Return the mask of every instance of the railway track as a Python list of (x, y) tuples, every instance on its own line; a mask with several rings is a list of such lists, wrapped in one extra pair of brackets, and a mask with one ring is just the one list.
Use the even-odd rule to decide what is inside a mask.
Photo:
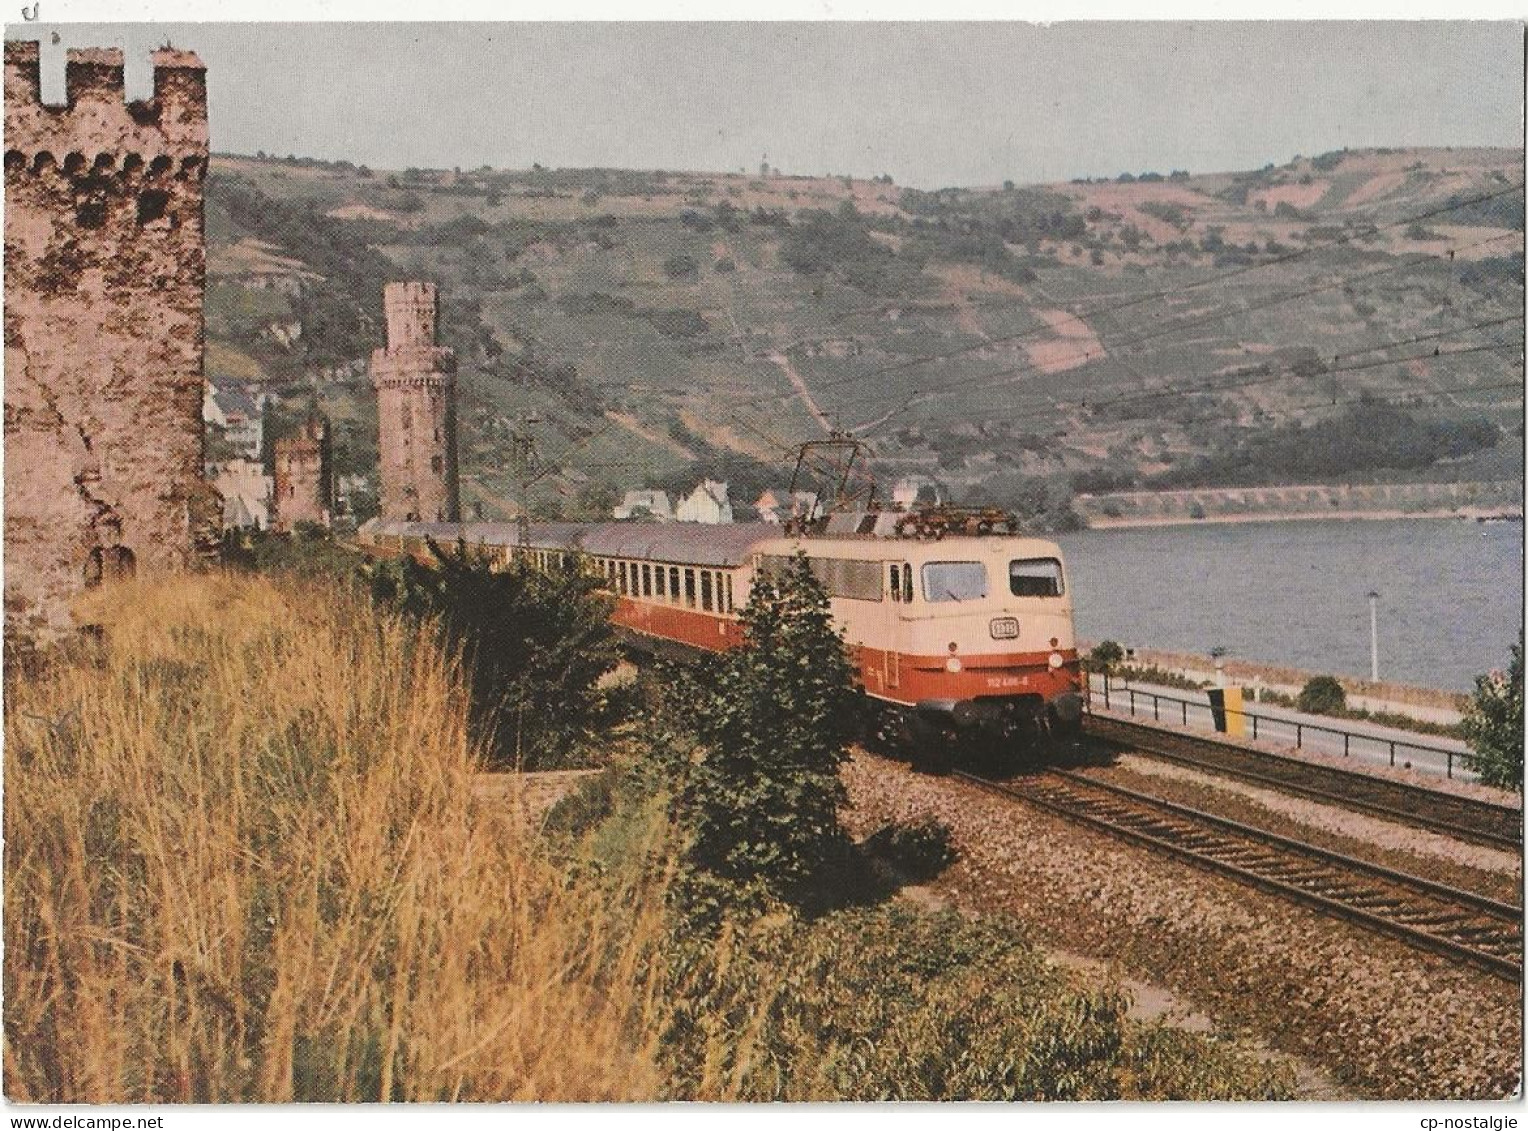
[(1160, 758), (1322, 801), (1326, 801), (1474, 843), (1516, 852), (1523, 846), (1522, 811), (1513, 808), (1282, 755), (1260, 751), (1206, 737), (1185, 735), (1148, 724), (1089, 714), (1085, 725), (1090, 736), (1133, 747)]
[(1015, 798), (1160, 852), (1166, 852), (1202, 867), (1441, 955), (1463, 960), (1501, 977), (1521, 981), (1523, 966), (1523, 909), (1473, 893), (1402, 873), (1064, 770), (999, 782), (957, 770), (957, 776), (982, 788)]

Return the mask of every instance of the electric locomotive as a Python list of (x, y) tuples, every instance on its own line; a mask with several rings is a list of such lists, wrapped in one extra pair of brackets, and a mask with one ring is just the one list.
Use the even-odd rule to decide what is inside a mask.
[(759, 571), (779, 570), (801, 552), (828, 594), (834, 621), (842, 631), (875, 717), (875, 738), (930, 761), (943, 760), (965, 739), (1021, 750), (1074, 739), (1080, 731), (1084, 695), (1065, 567), (1054, 542), (995, 530), (999, 524), (979, 514), (941, 523), (873, 512), (833, 516), (812, 533), (763, 524), (629, 523), (433, 523), (372, 521), (361, 528), (361, 540), (382, 551), (423, 553), (427, 539), (445, 545), (460, 541), (508, 560), (520, 555), (541, 568), (557, 568), (572, 560), (601, 577), (616, 600), (612, 620), (629, 644), (640, 651), (694, 657), (736, 646), (743, 639), (739, 615)]

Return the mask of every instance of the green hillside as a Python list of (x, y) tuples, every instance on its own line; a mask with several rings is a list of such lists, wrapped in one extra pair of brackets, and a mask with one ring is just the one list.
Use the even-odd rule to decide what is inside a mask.
[[(788, 446), (842, 426), (871, 441), (881, 481), (925, 474), (964, 499), (1057, 506), (1071, 491), (1306, 481), (1439, 481), (1521, 475), (1523, 204), (1520, 150), (1371, 150), (1328, 154), (1246, 174), (1128, 173), (1113, 181), (923, 192), (881, 181), (614, 170), (382, 171), (296, 159), (217, 157), (208, 186), (210, 373), (265, 382), (297, 402), (316, 395), (335, 417), (342, 474), (375, 467), (374, 423), (364, 359), (381, 341), (380, 286), (389, 278), (431, 278), (442, 286), (442, 337), (460, 359), (462, 475), (467, 509), (499, 515), (515, 496), (508, 433), (535, 412), (541, 455), (561, 469), (537, 485), (538, 510), (587, 513), (625, 486), (689, 486), (700, 474), (731, 479), (737, 501), (786, 479)], [(1350, 457), (1309, 462), (1309, 451), (1338, 442)]]

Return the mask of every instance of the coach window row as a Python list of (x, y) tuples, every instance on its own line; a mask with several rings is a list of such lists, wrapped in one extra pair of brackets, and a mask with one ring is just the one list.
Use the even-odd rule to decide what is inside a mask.
[(610, 589), (619, 595), (726, 614), (734, 613), (733, 583), (730, 571), (685, 567), (612, 559), (596, 558), (596, 571), (606, 578)]
[(536, 568), (546, 572), (563, 567), (568, 555), (563, 551), (526, 548), (516, 548), (513, 552), (518, 554)]

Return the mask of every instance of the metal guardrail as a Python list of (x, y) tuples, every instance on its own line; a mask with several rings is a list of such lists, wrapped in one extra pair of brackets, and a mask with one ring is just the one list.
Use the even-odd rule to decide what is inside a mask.
[[(1464, 757), (1460, 752), (1439, 747), (1296, 720), (1276, 717), (1228, 707), (1225, 713), (1238, 715), (1251, 722), (1250, 739), (1259, 739), (1259, 723), (1265, 732), (1282, 727), (1287, 732), (1293, 730), (1295, 748), (1302, 748), (1306, 732), (1324, 733), (1341, 737), (1343, 741), (1342, 755), (1350, 757), (1355, 742), (1368, 744), (1381, 749), (1388, 748), (1389, 764), (1395, 767), (1398, 748), (1443, 757), (1446, 761), (1446, 775), (1453, 778), (1455, 759)], [(1128, 696), (1129, 712), (1133, 718), (1137, 713), (1137, 699), (1150, 699), (1149, 712), (1155, 721), (1162, 721), (1162, 703), (1178, 705), (1182, 710), (1168, 710), (1169, 721), (1174, 721), (1172, 716), (1181, 715), (1182, 726), (1189, 726), (1189, 707), (1213, 712), (1209, 703), (1133, 688), (1110, 688), (1106, 682), (1102, 691), (1089, 685), (1089, 705), (1096, 698), (1102, 698), (1105, 709), (1113, 709), (1110, 697)], [(1142, 715), (1149, 709), (1143, 705)]]

